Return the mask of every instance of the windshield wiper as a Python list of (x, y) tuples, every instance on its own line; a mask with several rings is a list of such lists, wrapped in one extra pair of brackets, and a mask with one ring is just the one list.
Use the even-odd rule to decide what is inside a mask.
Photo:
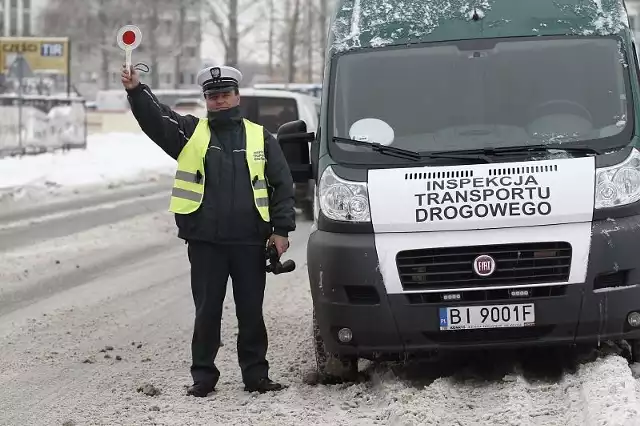
[(363, 146), (368, 147), (374, 151), (387, 155), (410, 159), (416, 161), (427, 158), (432, 159), (436, 159), (441, 158), (446, 159), (465, 160), (478, 160), (485, 163), (491, 162), (491, 159), (481, 152), (476, 155), (472, 153), (452, 151), (451, 153), (445, 152), (435, 152), (421, 153), (405, 149), (374, 143), (335, 136), (331, 139), (335, 142), (345, 143), (357, 146)]
[(600, 154), (600, 151), (590, 147), (582, 146), (568, 146), (560, 144), (539, 144), (537, 145), (529, 145), (498, 148), (489, 148), (489, 150), (496, 154), (507, 153), (536, 152), (554, 150), (558, 150), (567, 152)]
[(416, 161), (420, 159), (420, 154), (417, 152), (400, 148), (387, 146), (377, 143), (373, 143), (365, 141), (361, 141), (353, 139), (334, 136), (332, 139), (334, 142), (338, 142), (345, 143), (357, 146), (363, 146), (371, 148), (374, 151), (379, 152), (386, 155), (395, 156), (401, 158), (407, 158)]
[(443, 151), (431, 153), (434, 155), (438, 155), (443, 154), (447, 155), (452, 154), (460, 155), (464, 154), (473, 155), (496, 156), (523, 153), (544, 152), (552, 150), (558, 150), (567, 152), (600, 154), (601, 152), (593, 148), (582, 146), (566, 146), (558, 144), (542, 144), (540, 145), (531, 145), (504, 147), (491, 147), (465, 150)]

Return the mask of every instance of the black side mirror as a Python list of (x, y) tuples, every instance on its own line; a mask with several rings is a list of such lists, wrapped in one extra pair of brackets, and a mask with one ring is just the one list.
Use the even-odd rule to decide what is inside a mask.
[(312, 178), (312, 173), (309, 152), (309, 142), (315, 140), (315, 134), (312, 132), (308, 133), (306, 124), (302, 119), (282, 124), (278, 130), (277, 135), (277, 139), (287, 160), (294, 182), (306, 182)]
[(307, 133), (307, 128), (305, 120), (297, 120), (295, 121), (288, 122), (281, 125), (278, 130), (278, 135), (302, 133)]

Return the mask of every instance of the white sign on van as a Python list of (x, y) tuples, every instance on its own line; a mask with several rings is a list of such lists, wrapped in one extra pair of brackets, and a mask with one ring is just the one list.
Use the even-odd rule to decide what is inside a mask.
[(369, 170), (369, 193), (373, 225), (376, 232), (399, 232), (482, 229), (523, 226), (530, 226), (591, 221), (594, 207), (594, 158), (585, 158), (552, 160), (529, 162), (470, 165), (447, 167), (429, 167)]
[(355, 140), (381, 144), (382, 145), (390, 145), (395, 140), (395, 134), (393, 129), (389, 124), (382, 120), (373, 118), (367, 118), (356, 121), (350, 128), (349, 135), (350, 137)]
[(514, 176), (499, 176), (468, 178), (436, 179), (425, 182), (424, 192), (414, 194), (416, 201), (416, 222), (437, 221), (474, 218), (516, 216), (522, 215), (529, 216), (546, 216), (551, 214), (552, 206), (550, 202), (551, 192), (550, 186), (542, 184), (537, 180), (534, 174)]

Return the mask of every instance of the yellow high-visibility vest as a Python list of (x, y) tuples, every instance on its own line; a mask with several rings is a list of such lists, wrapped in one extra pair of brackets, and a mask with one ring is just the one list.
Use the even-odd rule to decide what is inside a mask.
[[(205, 182), (205, 157), (208, 149), (211, 133), (207, 118), (201, 118), (194, 132), (178, 156), (174, 184), (171, 196), (169, 211), (178, 214), (188, 214), (197, 210), (201, 204), (204, 196)], [(266, 159), (264, 151), (264, 138), (263, 127), (243, 118), (246, 138), (246, 160), (249, 171), (248, 179), (252, 183), (255, 205), (265, 223), (270, 221), (269, 208), (269, 202), (265, 172)]]

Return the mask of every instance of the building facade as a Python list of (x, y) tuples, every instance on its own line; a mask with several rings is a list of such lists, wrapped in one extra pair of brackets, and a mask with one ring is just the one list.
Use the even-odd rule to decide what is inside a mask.
[[(158, 83), (154, 85), (151, 73), (141, 73), (141, 79), (153, 89), (197, 89), (196, 76), (201, 66), (200, 44), (201, 46), (200, 16), (197, 10), (187, 9), (184, 13), (184, 24), (180, 24), (181, 20), (179, 7), (170, 7), (163, 7), (158, 16), (158, 21), (154, 32), (156, 49), (151, 48), (151, 27), (145, 19), (131, 19), (131, 23), (138, 26), (142, 33), (142, 44), (132, 52), (133, 64), (143, 63), (156, 70)], [(110, 44), (96, 49), (96, 43), (75, 40), (71, 40), (71, 75), (73, 85), (80, 94), (89, 100), (93, 100), (98, 90), (121, 90), (120, 71), (125, 59), (124, 52), (117, 47), (115, 36), (120, 24), (112, 31), (108, 32)], [(176, 43), (181, 28), (183, 33), (182, 43)], [(104, 64), (106, 54), (108, 64)], [(156, 60), (154, 68), (153, 56)]]
[[(108, 11), (109, 23), (89, 37), (83, 36), (85, 29), (61, 26), (49, 21), (47, 13), (54, 5), (48, 0), (0, 0), (0, 37), (42, 37), (61, 36), (70, 38), (70, 77), (73, 91), (92, 101), (99, 90), (121, 90), (120, 67), (124, 60), (124, 52), (117, 47), (115, 36), (119, 27), (124, 24), (134, 24), (140, 27), (144, 41), (133, 53), (134, 63), (142, 62), (153, 68), (157, 76), (157, 84), (153, 85), (151, 73), (142, 73), (142, 79), (155, 89), (197, 89), (196, 76), (202, 62), (200, 58), (201, 33), (200, 12), (197, 0), (167, 0), (157, 4), (157, 15), (152, 26), (148, 15), (151, 2), (160, 0), (146, 0), (139, 2), (147, 15), (136, 16), (132, 14), (117, 17)], [(85, 14), (95, 13), (95, 2), (86, 1), (86, 8), (78, 13), (85, 13), (84, 19), (91, 19)], [(118, 9), (117, 1), (108, 1), (106, 6)], [(152, 30), (156, 43), (151, 42)], [(151, 49), (151, 44), (155, 44), (155, 49)], [(182, 29), (182, 37), (178, 35)], [(181, 37), (182, 43), (177, 42)]]
[(38, 14), (45, 6), (48, 0), (0, 0), (0, 36), (8, 37), (15, 36), (31, 36), (38, 33)]

